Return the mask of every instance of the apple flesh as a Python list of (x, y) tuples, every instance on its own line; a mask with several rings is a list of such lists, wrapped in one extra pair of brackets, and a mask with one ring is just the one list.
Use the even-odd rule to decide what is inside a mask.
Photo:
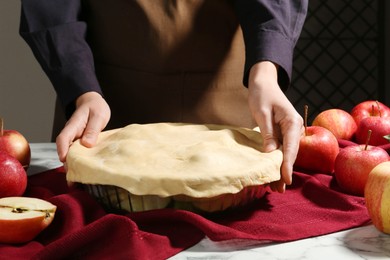
[(327, 129), (333, 133), (336, 138), (340, 139), (351, 140), (357, 129), (357, 125), (353, 117), (347, 112), (341, 109), (329, 109), (322, 112), (316, 116), (312, 123), (313, 126), (321, 126)]
[(383, 149), (379, 147), (367, 145), (352, 145), (341, 149), (336, 158), (335, 165), (335, 178), (341, 189), (347, 193), (359, 196), (363, 196), (365, 187), (369, 174), (374, 167), (383, 162), (389, 161), (390, 158), (387, 152)]
[(365, 118), (373, 116), (379, 116), (386, 117), (390, 116), (390, 108), (384, 104), (378, 101), (372, 100), (368, 100), (360, 103), (353, 107), (350, 113), (351, 115), (354, 119), (358, 127), (360, 123), (364, 118)]
[(0, 199), (0, 243), (9, 243), (13, 244), (18, 243), (24, 243), (32, 240), (52, 222), (55, 215), (56, 206), (47, 201), (35, 198), (27, 197), (7, 197)]
[(31, 159), (31, 151), (30, 146), (26, 138), (19, 132), (15, 130), (3, 130), (3, 121), (0, 117), (0, 151), (4, 151), (17, 159), (23, 166), (26, 170), (29, 167)]
[(27, 184), (27, 175), (25, 170), (20, 163), (20, 162), (10, 155), (4, 152), (5, 151), (0, 151), (0, 198), (4, 197), (17, 196), (21, 196), (25, 192)]
[(356, 140), (360, 145), (366, 142), (368, 135), (368, 131), (371, 130), (372, 132), (370, 140), (368, 144), (371, 145), (378, 146), (388, 144), (389, 141), (383, 137), (390, 134), (390, 117), (371, 116), (363, 119), (360, 123), (358, 128), (356, 132)]
[(333, 173), (335, 162), (336, 157), (339, 152), (339, 147), (338, 142), (335, 136), (327, 129), (323, 127), (317, 126), (310, 126), (305, 128), (305, 135), (301, 137), (297, 157), (294, 165), (299, 168), (311, 171), (316, 171), (322, 173), (326, 173), (330, 174)]
[(383, 162), (374, 167), (370, 173), (368, 177), (364, 193), (366, 204), (367, 209), (372, 220), (373, 225), (380, 231), (385, 233), (390, 234), (390, 162)]

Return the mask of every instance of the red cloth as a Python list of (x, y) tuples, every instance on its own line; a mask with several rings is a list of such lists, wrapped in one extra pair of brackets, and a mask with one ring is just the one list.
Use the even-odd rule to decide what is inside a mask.
[(0, 259), (66, 259), (165, 259), (193, 245), (206, 236), (216, 241), (240, 238), (269, 241), (289, 241), (321, 235), (367, 224), (370, 220), (364, 204), (364, 198), (345, 194), (340, 192), (332, 176), (323, 174), (307, 174), (295, 172), (292, 184), (284, 194), (270, 193), (263, 198), (243, 208), (216, 214), (201, 215), (181, 210), (167, 209), (122, 215), (108, 214), (102, 208), (91, 196), (84, 191), (67, 187), (63, 168), (58, 168), (29, 177), (28, 189), (25, 195), (45, 199), (57, 205), (58, 209), (53, 223), (33, 241), (19, 245), (0, 244)]

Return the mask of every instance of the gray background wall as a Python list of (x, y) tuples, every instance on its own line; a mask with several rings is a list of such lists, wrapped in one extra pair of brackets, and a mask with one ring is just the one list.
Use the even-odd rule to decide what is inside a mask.
[(16, 0), (1, 0), (0, 3), (0, 117), (3, 117), (5, 121), (5, 128), (18, 130), (31, 142), (46, 142), (50, 141), (54, 111), (55, 93), (49, 81), (34, 58), (30, 49), (18, 33), (20, 12), (20, 1)]

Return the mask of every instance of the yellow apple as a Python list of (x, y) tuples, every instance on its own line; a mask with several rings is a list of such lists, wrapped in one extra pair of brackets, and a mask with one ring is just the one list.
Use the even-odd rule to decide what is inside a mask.
[(56, 206), (49, 202), (41, 199), (28, 197), (6, 197), (0, 199), (0, 243), (24, 243), (32, 240), (53, 221), (56, 209)]
[(376, 167), (375, 166), (369, 174), (365, 188), (364, 194), (367, 208), (370, 216), (375, 227), (379, 230), (385, 233), (390, 234), (390, 161), (389, 161), (378, 164)]

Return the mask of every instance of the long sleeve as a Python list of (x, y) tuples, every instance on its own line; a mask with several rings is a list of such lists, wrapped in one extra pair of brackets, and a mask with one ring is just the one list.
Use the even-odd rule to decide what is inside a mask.
[(73, 111), (73, 103), (78, 96), (86, 92), (91, 91), (101, 92), (94, 70), (94, 63), (92, 53), (85, 39), (86, 35), (86, 25), (81, 18), (81, 0), (22, 0), (22, 5), (20, 27), (20, 34), (30, 47), (36, 58), (47, 75), (55, 89), (63, 105), (66, 109), (66, 113), (68, 118)]
[(236, 0), (234, 5), (243, 31), (246, 53), (243, 83), (248, 86), (249, 69), (256, 63), (260, 61), (271, 61), (279, 65), (278, 77), (280, 86), (285, 90), (291, 81), (293, 57), (293, 52), (297, 41), (300, 35), (307, 13), (308, 0)]

